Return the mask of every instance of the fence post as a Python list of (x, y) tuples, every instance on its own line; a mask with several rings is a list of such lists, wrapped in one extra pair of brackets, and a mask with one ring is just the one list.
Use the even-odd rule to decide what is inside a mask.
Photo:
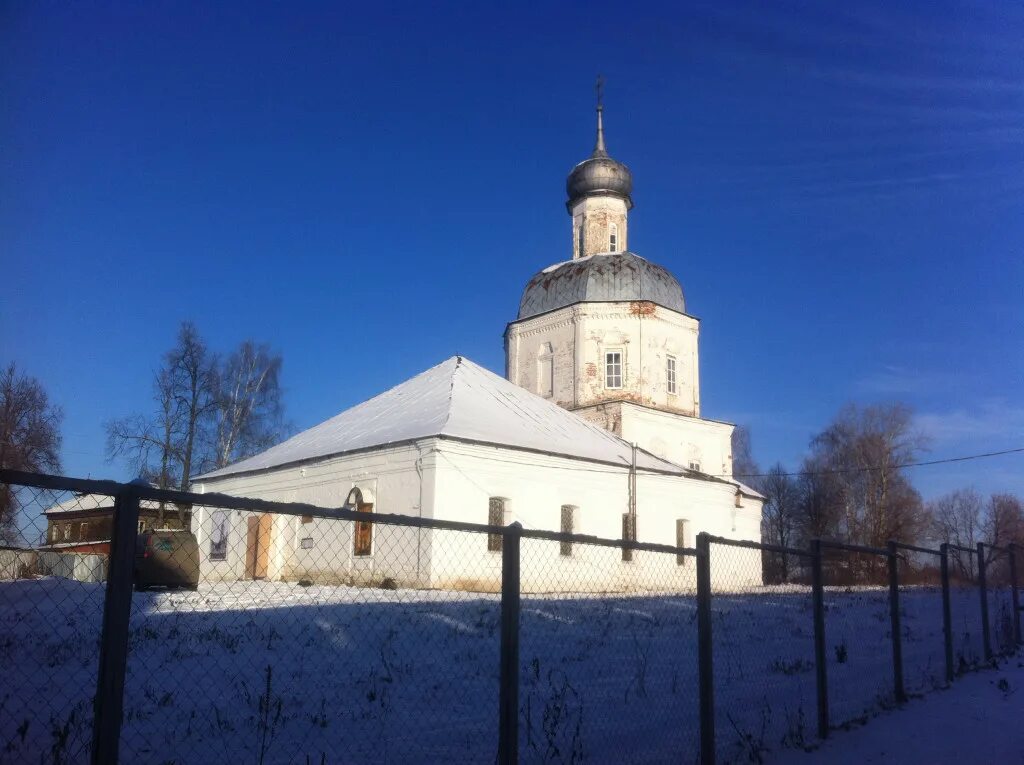
[(949, 543), (943, 543), (940, 548), (941, 555), (940, 560), (942, 599), (943, 633), (947, 683), (952, 683), (954, 678), (954, 659), (952, 629), (949, 560)]
[(1014, 617), (1013, 621), (1014, 627), (1014, 635), (1015, 643), (1019, 645), (1022, 641), (1021, 629), (1020, 606), (1016, 562), (1016, 544), (1012, 543), (1008, 546), (1009, 566), (1009, 570), (1011, 582), (1011, 600)]
[(812, 565), (812, 603), (817, 697), (818, 736), (823, 739), (827, 738), (830, 726), (829, 717), (828, 684), (827, 679), (825, 625), (824, 614), (824, 583), (821, 540), (815, 538), (811, 541)]
[(899, 554), (895, 541), (889, 541), (887, 545), (888, 553), (889, 596), (890, 604), (890, 615), (892, 638), (892, 652), (895, 702), (899, 704), (906, 701), (903, 672), (901, 620), (899, 598), (899, 587), (898, 566)]
[(710, 538), (707, 532), (700, 532), (697, 536), (696, 546), (697, 593), (698, 659), (699, 689), (700, 736), (700, 765), (714, 765), (716, 759), (712, 629), (710, 548)]
[(91, 765), (114, 765), (118, 762), (120, 735), (123, 716), (123, 701), (134, 574), (134, 561), (139, 511), (139, 495), (132, 486), (124, 486), (115, 497), (107, 582), (102, 619), (96, 692), (94, 700), (94, 714)]
[(519, 675), (520, 589), (520, 546), (522, 525), (515, 521), (503, 531), (501, 613), (498, 761), (499, 765), (516, 765), (518, 761)]
[(979, 591), (980, 597), (982, 625), (982, 631), (984, 655), (986, 662), (992, 659), (990, 627), (988, 609), (985, 552), (985, 544), (980, 542), (977, 545)]

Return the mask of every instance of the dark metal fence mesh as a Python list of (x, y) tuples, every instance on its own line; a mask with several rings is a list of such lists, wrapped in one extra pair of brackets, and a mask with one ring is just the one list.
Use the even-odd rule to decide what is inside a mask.
[(955, 672), (960, 673), (976, 668), (985, 662), (977, 561), (976, 551), (951, 548), (948, 552), (950, 579), (951, 628)]
[(99, 494), (79, 495), (67, 492), (0, 484), (0, 494), (14, 498), (15, 524), (4, 531), (4, 546), (0, 548), (0, 761), (73, 763), (88, 762), (92, 738), (92, 697), (96, 686), (109, 535), (97, 518), (104, 508), (113, 508), (113, 497)]
[(887, 567), (885, 556), (825, 548), (823, 554), (825, 593), (826, 656), (828, 664), (829, 699), (832, 726), (840, 726), (862, 721), (879, 708), (887, 708), (895, 703), (894, 694)]
[[(758, 762), (769, 750), (810, 745), (815, 736), (816, 694), (811, 587), (792, 584), (760, 585), (765, 561), (761, 550), (711, 543), (712, 582), (714, 586), (713, 613), (714, 669), (718, 754), (722, 762)], [(774, 568), (796, 571), (800, 556), (775, 557)]]
[(618, 761), (622, 762), (693, 761), (698, 745), (696, 630), (696, 570), (694, 557), (638, 550), (625, 562), (620, 548), (581, 543), (566, 546), (557, 541), (523, 538), (521, 550), (522, 588), (520, 642), (520, 760), (529, 763)]
[(910, 550), (901, 550), (898, 559), (900, 618), (901, 625), (904, 689), (908, 695), (922, 694), (946, 685), (945, 649), (942, 604), (941, 557), (938, 553), (926, 553)]
[[(486, 534), (450, 531), (436, 532), (428, 545), (419, 529), (306, 516), (267, 514), (203, 507), (195, 513), (203, 564), (197, 592), (156, 589), (134, 597), (121, 749), (124, 762), (235, 762), (282, 763), (490, 761), (494, 758), (499, 629), (500, 556), (488, 551)], [(452, 560), (460, 560), (461, 579), (452, 577)], [(433, 581), (445, 581), (447, 589), (425, 589)]]
[[(119, 742), (121, 762), (168, 763), (494, 762), (499, 753), (499, 729), (517, 743), (522, 762), (696, 762), (710, 720), (719, 762), (758, 762), (778, 748), (811, 746), (818, 729), (811, 552), (788, 554), (702, 535), (708, 559), (692, 550), (648, 545), (625, 551), (615, 541), (373, 514), (277, 504), (49, 478), (38, 485), (67, 487), (100, 486), (107, 494), (0, 485), (17, 509), (0, 548), (0, 762), (84, 763), (107, 742)], [(832, 728), (860, 721), (897, 701), (887, 553), (823, 544), (824, 658)], [(914, 695), (946, 684), (940, 554), (903, 548), (897, 558), (903, 689)], [(954, 668), (960, 672), (986, 664), (977, 551), (949, 549), (951, 637)], [(985, 550), (989, 644), (996, 656), (1015, 650), (1009, 548)], [(97, 678), (100, 662), (116, 673), (123, 636), (127, 635), (124, 693)], [(132, 537), (125, 556), (111, 560), (111, 531), (118, 516)], [(698, 660), (709, 633), (698, 629), (698, 611), (710, 615), (711, 664)], [(712, 680), (713, 714), (701, 716), (701, 677)], [(697, 580), (709, 570), (710, 599), (697, 597)], [(129, 620), (103, 622), (108, 587), (112, 597), (107, 610)], [(120, 738), (92, 734), (120, 725)], [(136, 526), (132, 501), (124, 497), (141, 493)], [(508, 699), (518, 677), (518, 710)]]

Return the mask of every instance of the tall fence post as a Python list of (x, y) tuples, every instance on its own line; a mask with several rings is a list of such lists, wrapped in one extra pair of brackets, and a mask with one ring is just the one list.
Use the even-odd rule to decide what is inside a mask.
[(940, 548), (940, 564), (942, 595), (942, 605), (944, 648), (947, 683), (952, 683), (954, 679), (954, 658), (952, 628), (949, 562), (949, 543), (943, 543)]
[(503, 531), (502, 558), (501, 631), (500, 645), (499, 730), (498, 765), (516, 765), (518, 761), (519, 674), (520, 592), (520, 560), (521, 524), (515, 521)]
[(985, 544), (980, 542), (977, 545), (978, 569), (978, 577), (982, 625), (983, 649), (986, 662), (992, 660), (992, 654), (990, 628), (988, 609), (986, 572), (985, 551)]
[(111, 538), (107, 582), (103, 611), (96, 692), (94, 700), (94, 714), (91, 765), (115, 765), (118, 761), (120, 736), (123, 717), (123, 702), (134, 575), (134, 562), (139, 512), (139, 494), (130, 486), (126, 486), (116, 495)]
[(1009, 571), (1011, 583), (1011, 601), (1013, 612), (1014, 638), (1015, 644), (1019, 645), (1022, 641), (1021, 629), (1020, 604), (1017, 575), (1016, 556), (1016, 544), (1011, 542), (1008, 547), (1009, 567)]
[(812, 600), (817, 702), (818, 736), (823, 739), (827, 738), (830, 727), (826, 657), (826, 647), (824, 609), (824, 582), (821, 540), (815, 539), (811, 541), (812, 585)]
[(899, 596), (899, 581), (898, 568), (899, 554), (896, 542), (890, 540), (887, 545), (888, 555), (889, 594), (892, 641), (893, 674), (894, 682), (894, 695), (896, 703), (902, 703), (906, 701), (903, 672), (901, 618)]
[(696, 545), (697, 593), (698, 659), (699, 689), (700, 744), (700, 765), (714, 765), (716, 760), (712, 632), (710, 538), (707, 532), (700, 532), (697, 536)]

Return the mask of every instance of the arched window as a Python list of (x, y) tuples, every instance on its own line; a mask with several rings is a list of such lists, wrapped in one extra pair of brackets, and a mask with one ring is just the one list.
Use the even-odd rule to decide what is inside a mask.
[(613, 223), (610, 226), (609, 251), (613, 253), (617, 252), (618, 246), (618, 228), (617, 224)]

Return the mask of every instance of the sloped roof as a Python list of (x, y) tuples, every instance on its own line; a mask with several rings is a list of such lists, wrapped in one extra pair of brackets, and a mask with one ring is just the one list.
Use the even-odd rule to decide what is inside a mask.
[[(626, 466), (631, 462), (631, 444), (545, 399), (522, 388), (460, 356), (455, 356), (379, 395), (250, 458), (193, 479), (200, 480), (269, 469), (356, 451), (439, 436)], [(691, 475), (691, 471), (638, 449), (637, 464), (642, 469), (682, 475)]]
[(517, 320), (522, 320), (580, 302), (650, 301), (676, 312), (685, 313), (685, 303), (681, 285), (668, 270), (629, 251), (617, 253), (600, 253), (546, 267), (530, 279), (522, 294)]
[[(111, 495), (90, 493), (88, 494), (76, 495), (72, 498), (51, 506), (43, 511), (47, 514), (56, 513), (90, 511), (105, 509), (114, 509), (115, 497)], [(159, 509), (160, 502), (153, 500), (140, 500), (140, 509)]]

